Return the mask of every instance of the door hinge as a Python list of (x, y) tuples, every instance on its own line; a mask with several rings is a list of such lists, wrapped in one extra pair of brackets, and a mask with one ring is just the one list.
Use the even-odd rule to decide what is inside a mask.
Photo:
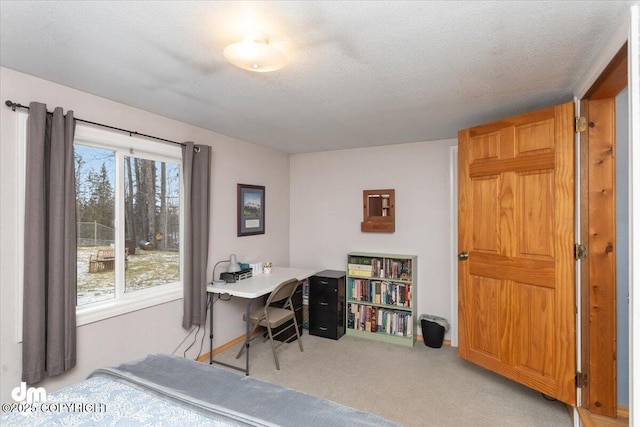
[(577, 372), (575, 378), (575, 384), (577, 388), (583, 388), (587, 387), (587, 374), (585, 373)]
[(585, 245), (579, 244), (575, 244), (574, 247), (574, 256), (575, 260), (581, 260), (586, 258), (587, 256), (587, 249)]
[(575, 132), (577, 133), (582, 132), (587, 130), (587, 119), (584, 117), (576, 117), (575, 120)]

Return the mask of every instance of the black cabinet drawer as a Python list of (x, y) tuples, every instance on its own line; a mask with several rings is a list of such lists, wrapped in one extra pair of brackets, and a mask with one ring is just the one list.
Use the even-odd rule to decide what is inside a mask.
[(321, 310), (325, 310), (334, 311), (337, 309), (338, 295), (338, 290), (334, 288), (326, 287), (311, 287), (309, 293), (309, 302), (310, 310), (316, 309)]
[(310, 312), (310, 325), (309, 334), (312, 335), (336, 339), (337, 337), (337, 321), (335, 313), (325, 312), (315, 312), (317, 313)]
[(310, 283), (312, 287), (320, 288), (322, 287), (326, 287), (330, 288), (337, 289), (338, 287), (339, 280), (335, 278), (328, 278), (324, 277), (312, 276), (311, 279)]

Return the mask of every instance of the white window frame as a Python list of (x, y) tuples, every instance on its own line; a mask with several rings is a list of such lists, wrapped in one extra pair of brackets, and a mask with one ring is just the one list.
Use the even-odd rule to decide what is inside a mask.
[[(184, 246), (184, 222), (182, 152), (179, 146), (126, 135), (121, 133), (78, 123), (75, 132), (74, 144), (115, 151), (116, 159), (115, 195), (124, 194), (124, 176), (121, 170), (124, 164), (124, 156), (132, 156), (150, 160), (177, 163), (180, 169), (180, 256), (179, 260), (180, 272), (180, 281), (131, 292), (124, 292), (124, 281), (116, 280), (115, 298), (91, 303), (76, 307), (76, 325), (80, 326), (183, 298)], [(18, 179), (19, 211), (20, 218), (24, 218), (26, 155), (27, 114), (23, 113), (19, 115), (17, 134), (19, 145), (18, 151), (20, 174), (23, 179)], [(20, 221), (18, 249), (19, 259), (17, 289), (18, 314), (17, 331), (18, 342), (22, 342), (22, 317), (24, 249), (24, 221)], [(115, 245), (116, 251), (124, 251), (124, 227), (125, 207), (121, 197), (116, 197), (115, 204)], [(124, 278), (124, 257), (116, 256), (115, 275)]]

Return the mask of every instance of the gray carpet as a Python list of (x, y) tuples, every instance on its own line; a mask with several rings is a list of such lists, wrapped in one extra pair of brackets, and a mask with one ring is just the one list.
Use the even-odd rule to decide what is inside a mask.
[[(361, 410), (375, 414), (405, 426), (518, 426), (571, 427), (572, 423), (564, 404), (545, 400), (541, 394), (460, 359), (457, 355), (457, 349), (445, 346), (439, 349), (429, 348), (419, 341), (411, 348), (382, 343), (345, 335), (338, 341), (311, 336), (305, 331), (303, 338), (304, 352), (300, 352), (296, 342), (288, 343), (277, 349), (281, 370), (276, 370), (269, 343), (258, 339), (252, 342), (250, 363), (252, 377), (325, 398)], [(236, 346), (216, 356), (217, 360), (244, 366), (244, 354), (240, 360), (233, 359), (240, 347)]]

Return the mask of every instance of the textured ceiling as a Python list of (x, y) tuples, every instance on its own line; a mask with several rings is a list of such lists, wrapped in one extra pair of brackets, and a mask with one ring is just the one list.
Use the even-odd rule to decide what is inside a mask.
[[(223, 134), (288, 153), (298, 153), (453, 138), (460, 129), (506, 116), (571, 100), (576, 82), (624, 20), (631, 1), (536, 1), (314, 2), (60, 1), (0, 1), (0, 65)], [(256, 30), (266, 33), (291, 58), (288, 67), (272, 73), (254, 73), (233, 67), (221, 56), (225, 46)]]

